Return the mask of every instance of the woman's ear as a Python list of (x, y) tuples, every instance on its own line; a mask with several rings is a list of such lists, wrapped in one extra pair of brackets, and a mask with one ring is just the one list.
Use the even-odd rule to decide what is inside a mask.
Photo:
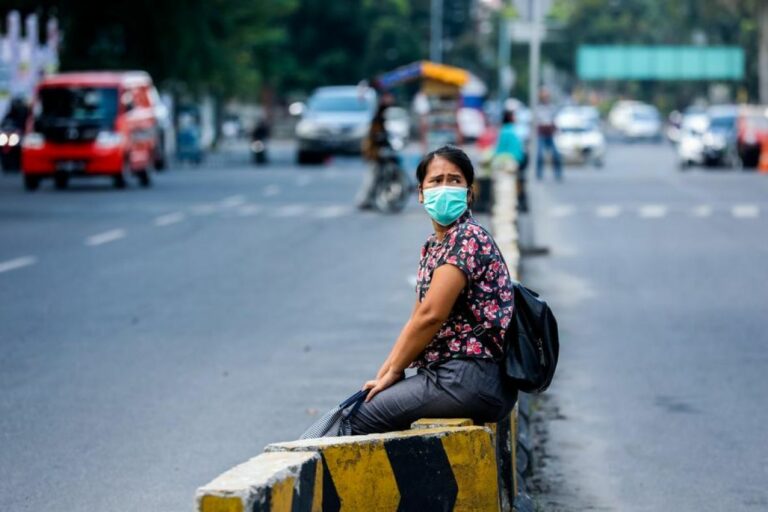
[(469, 186), (471, 187), (468, 187), (467, 201), (468, 207), (472, 208), (471, 207), (473, 203), (474, 199), (474, 186)]
[(419, 184), (417, 188), (418, 192), (418, 201), (421, 205), (422, 204), (424, 203), (423, 190), (422, 186), (420, 185)]

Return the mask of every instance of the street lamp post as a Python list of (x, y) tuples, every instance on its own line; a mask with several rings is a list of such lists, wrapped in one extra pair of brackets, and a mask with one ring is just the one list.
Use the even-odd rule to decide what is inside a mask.
[(437, 63), (442, 63), (443, 37), (442, 31), (443, 27), (443, 0), (431, 0), (430, 19), (430, 60)]

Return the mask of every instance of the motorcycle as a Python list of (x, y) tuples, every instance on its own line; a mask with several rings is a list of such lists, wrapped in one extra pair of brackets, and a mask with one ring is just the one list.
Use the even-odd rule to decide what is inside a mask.
[(384, 213), (397, 213), (403, 210), (414, 187), (403, 168), (401, 157), (399, 153), (404, 147), (404, 140), (390, 136), (388, 146), (380, 147), (377, 164), (376, 180), (374, 186), (373, 202), (377, 209)]

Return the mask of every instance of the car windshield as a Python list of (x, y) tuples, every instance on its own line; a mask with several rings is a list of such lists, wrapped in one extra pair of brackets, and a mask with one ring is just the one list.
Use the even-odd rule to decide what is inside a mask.
[(317, 95), (310, 99), (308, 107), (311, 110), (317, 112), (365, 112), (369, 110), (369, 104), (364, 97), (353, 95), (346, 96), (344, 95)]
[(650, 109), (638, 109), (633, 112), (634, 119), (644, 121), (656, 121), (660, 118), (658, 114), (655, 110), (648, 108)]
[(590, 131), (589, 127), (583, 126), (566, 126), (561, 128), (560, 127), (560, 131), (564, 133), (585, 133), (589, 131)]
[(716, 117), (711, 117), (709, 125), (711, 130), (716, 131), (727, 131), (733, 129), (735, 124), (735, 117), (729, 116), (720, 116)]
[(109, 124), (113, 123), (117, 112), (117, 89), (113, 87), (50, 87), (41, 89), (39, 94), (40, 108), (38, 117), (42, 119), (63, 119), (79, 121), (87, 121)]

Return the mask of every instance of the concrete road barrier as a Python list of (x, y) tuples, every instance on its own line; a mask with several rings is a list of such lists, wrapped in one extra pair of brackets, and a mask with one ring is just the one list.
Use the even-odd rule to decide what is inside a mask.
[(273, 444), (266, 448), (267, 452), (291, 451), (296, 452), (313, 451), (321, 454), (323, 462), (323, 510), (379, 511), (414, 510), (495, 511), (499, 509), (495, 448), (491, 431), (483, 427), (446, 427), (421, 429), (372, 435), (317, 439)]
[(322, 495), (322, 466), (320, 455), (315, 452), (276, 452), (262, 454), (224, 473), (197, 491), (197, 511), (202, 512), (285, 512), (297, 511), (316, 512), (321, 511)]

